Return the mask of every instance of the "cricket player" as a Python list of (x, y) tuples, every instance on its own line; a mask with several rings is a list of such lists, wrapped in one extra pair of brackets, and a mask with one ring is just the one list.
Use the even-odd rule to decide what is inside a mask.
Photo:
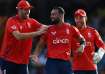
[(34, 54), (32, 56), (33, 60), (38, 63), (39, 61), (38, 62), (38, 57), (42, 49), (46, 44), (48, 49), (47, 52), (47, 62), (45, 67), (46, 73), (47, 74), (72, 74), (71, 64), (69, 60), (70, 60), (71, 48), (71, 44), (72, 38), (74, 38), (80, 41), (81, 46), (78, 49), (78, 53), (81, 54), (83, 52), (85, 40), (80, 34), (78, 30), (76, 28), (65, 22), (64, 21), (64, 16), (65, 12), (63, 8), (61, 7), (57, 7), (53, 8), (51, 12), (51, 17), (50, 15), (52, 22), (52, 26), (49, 27), (47, 31), (41, 38), (37, 46), (36, 47)]
[(44, 33), (47, 28), (48, 27), (44, 26), (40, 23), (34, 19), (29, 17), (30, 11), (32, 7), (29, 3), (29, 2), (25, 0), (21, 0), (17, 5), (16, 10), (17, 8), (17, 12), (16, 16), (10, 17), (7, 22), (6, 26), (5, 31), (3, 42), (0, 54), (0, 57), (3, 63), (1, 66), (1, 67), (6, 74), (29, 74), (28, 71), (27, 65), (28, 65), (32, 46), (32, 37), (35, 37), (40, 35)]
[[(72, 45), (73, 47), (73, 60), (72, 65), (74, 73), (75, 74), (97, 74), (96, 68), (97, 69), (96, 65), (102, 58), (105, 52), (104, 48), (105, 49), (104, 43), (101, 38), (99, 34), (96, 29), (93, 28), (87, 25), (87, 17), (86, 12), (82, 9), (78, 9), (76, 12), (75, 10), (74, 17), (76, 25), (76, 26), (79, 30), (82, 35), (85, 39), (86, 41), (86, 45), (84, 49), (84, 53), (83, 51), (82, 55), (78, 55), (77, 50), (80, 45), (78, 41), (75, 39), (73, 41), (74, 45)], [(95, 45), (99, 48), (97, 52), (94, 51), (96, 51), (95, 49)]]

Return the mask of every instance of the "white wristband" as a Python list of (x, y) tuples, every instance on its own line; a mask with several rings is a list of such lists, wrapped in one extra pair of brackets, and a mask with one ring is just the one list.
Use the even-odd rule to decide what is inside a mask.
[(100, 58), (102, 59), (103, 55), (105, 54), (105, 50), (103, 48), (99, 48), (98, 52), (97, 52)]
[(78, 51), (83, 53), (84, 51), (85, 45), (83, 44), (79, 47)]

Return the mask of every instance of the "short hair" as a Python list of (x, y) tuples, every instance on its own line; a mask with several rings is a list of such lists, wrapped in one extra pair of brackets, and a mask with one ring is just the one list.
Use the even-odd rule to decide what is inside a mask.
[(54, 7), (53, 9), (59, 10), (57, 11), (61, 14), (65, 14), (65, 10), (61, 7)]

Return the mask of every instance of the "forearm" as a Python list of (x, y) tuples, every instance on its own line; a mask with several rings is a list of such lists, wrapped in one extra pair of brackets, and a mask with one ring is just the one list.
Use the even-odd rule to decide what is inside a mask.
[(22, 33), (18, 31), (15, 31), (12, 33), (14, 37), (18, 39), (18, 40), (30, 38), (38, 36), (44, 33), (45, 32), (43, 28), (42, 30), (37, 30), (39, 31), (34, 32)]
[(33, 55), (39, 56), (43, 48), (43, 47), (38, 46), (35, 48), (35, 52), (34, 50)]
[(105, 53), (105, 49), (101, 48), (99, 48), (97, 52), (101, 58), (102, 58)]
[(45, 44), (43, 39), (41, 39), (36, 46), (35, 51), (34, 49), (33, 55), (35, 55), (39, 56), (39, 55), (43, 48), (44, 48)]
[(84, 52), (84, 50), (86, 43), (85, 39), (82, 37), (79, 39), (80, 43), (80, 47), (78, 49), (79, 52), (82, 53)]
[(103, 48), (99, 48), (97, 52), (94, 53), (93, 58), (95, 64), (97, 64), (99, 61), (100, 63), (100, 61), (103, 57), (105, 54), (105, 50)]
[(19, 39), (26, 39), (38, 36), (39, 35), (38, 32), (32, 32), (28, 33), (21, 33), (17, 35), (19, 36), (15, 36)]

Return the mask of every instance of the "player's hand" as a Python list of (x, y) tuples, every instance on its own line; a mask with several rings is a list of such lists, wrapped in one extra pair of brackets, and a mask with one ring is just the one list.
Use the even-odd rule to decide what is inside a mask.
[(78, 49), (78, 54), (81, 55), (84, 51), (84, 49), (85, 45), (81, 45)]
[(39, 30), (38, 28), (37, 35), (40, 35), (46, 32), (48, 28), (48, 26), (42, 26)]
[(102, 59), (100, 58), (98, 53), (94, 53), (93, 58), (94, 63), (96, 64)]
[(105, 53), (105, 50), (103, 48), (99, 48), (98, 50), (99, 51), (93, 54), (94, 55), (93, 58), (94, 63), (97, 64), (99, 61), (100, 63), (100, 61), (103, 57)]
[(32, 55), (30, 56), (32, 60), (35, 64), (39, 64), (40, 63), (39, 59), (37, 55)]
[(38, 30), (46, 30), (51, 26), (44, 25)]

